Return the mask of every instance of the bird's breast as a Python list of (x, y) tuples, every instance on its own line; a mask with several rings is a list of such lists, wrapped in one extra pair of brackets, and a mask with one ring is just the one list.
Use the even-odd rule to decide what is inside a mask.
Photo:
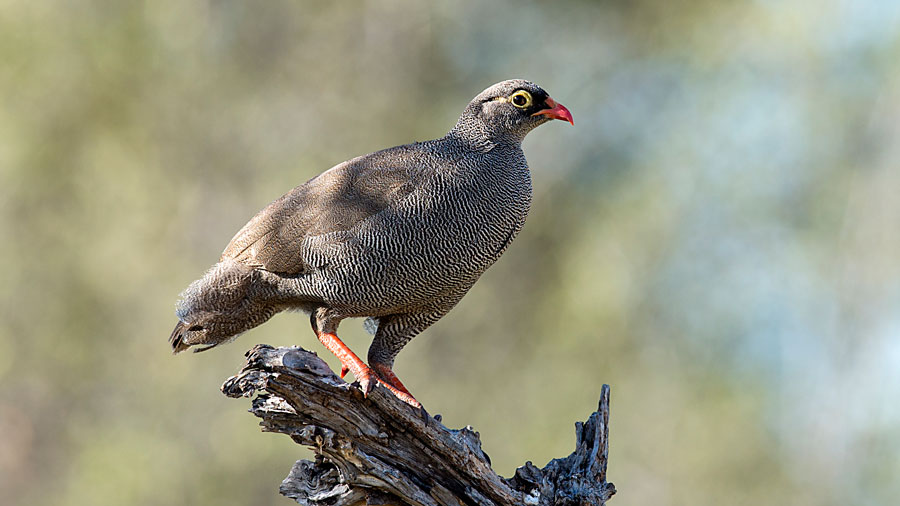
[(492, 170), (477, 172), (471, 177), (437, 183), (433, 209), (424, 230), (434, 241), (436, 253), (449, 252), (444, 255), (449, 266), (479, 274), (497, 260), (524, 224), (530, 206), (532, 191), (530, 176), (527, 168), (518, 169), (494, 165)]
[(339, 235), (331, 234), (316, 237), (308, 249), (323, 257), (309, 258), (310, 263), (323, 266), (314, 277), (329, 287), (327, 300), (348, 305), (359, 304), (360, 297), (390, 311), (402, 307), (430, 306), (440, 301), (457, 301), (489, 266), (498, 259), (523, 226), (531, 202), (531, 183), (528, 171), (499, 170), (494, 173), (480, 174), (473, 171), (462, 174), (442, 173), (421, 181), (417, 188), (400, 201)]

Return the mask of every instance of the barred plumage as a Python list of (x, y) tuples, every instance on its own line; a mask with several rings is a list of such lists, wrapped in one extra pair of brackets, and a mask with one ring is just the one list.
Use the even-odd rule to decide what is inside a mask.
[[(531, 129), (551, 119), (571, 120), (571, 114), (537, 86), (521, 79), (496, 84), (478, 95), (468, 106), (453, 129), (443, 138), (391, 148), (345, 162), (298, 187), (266, 207), (236, 234), (214, 267), (186, 289), (176, 311), (179, 321), (169, 340), (177, 353), (198, 344), (198, 352), (228, 341), (286, 309), (299, 309), (310, 313), (314, 330), (322, 342), (340, 357), (344, 372), (352, 371), (367, 394), (377, 379), (411, 405), (419, 405), (391, 371), (395, 356), (406, 343), (451, 310), (487, 268), (499, 258), (523, 226), (531, 202), (531, 179), (520, 143)], [(368, 354), (370, 369), (339, 341), (335, 333), (340, 320), (350, 317), (367, 317), (375, 335)]]

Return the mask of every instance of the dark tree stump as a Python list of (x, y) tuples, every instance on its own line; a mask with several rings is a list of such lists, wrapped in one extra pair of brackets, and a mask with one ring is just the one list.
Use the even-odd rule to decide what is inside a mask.
[(603, 505), (616, 491), (614, 485), (606, 482), (608, 447), (609, 387), (603, 384), (599, 408), (586, 422), (576, 422), (576, 448), (570, 456), (552, 461), (540, 469), (528, 462), (517, 470), (511, 479), (502, 478), (492, 471), (488, 457), (481, 449), (479, 434), (468, 427), (457, 430), (445, 428), (439, 420), (405, 404), (379, 385), (365, 399), (359, 389), (337, 377), (326, 364), (313, 353), (298, 347), (284, 348), (258, 345), (246, 353), (247, 362), (240, 372), (225, 382), (221, 390), (230, 397), (250, 397), (259, 392), (252, 402), (251, 412), (262, 419), (263, 431), (284, 433), (300, 444), (311, 447), (316, 453), (315, 461), (299, 460), (280, 487), (281, 493), (305, 505), (349, 506), (353, 505), (448, 506), (473, 505)]

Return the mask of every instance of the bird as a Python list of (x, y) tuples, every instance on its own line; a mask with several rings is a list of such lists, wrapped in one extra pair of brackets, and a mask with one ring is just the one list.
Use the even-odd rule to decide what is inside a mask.
[[(538, 126), (554, 119), (574, 123), (571, 112), (537, 85), (524, 79), (511, 79), (490, 86), (469, 102), (452, 129), (442, 138), (393, 147), (348, 160), (299, 185), (261, 210), (232, 238), (216, 264), (183, 291), (176, 306), (177, 323), (168, 340), (176, 354), (195, 346), (194, 352), (207, 350), (232, 340), (284, 310), (305, 311), (320, 342), (340, 360), (342, 378), (351, 371), (365, 397), (380, 383), (407, 404), (421, 409), (421, 405), (392, 371), (395, 357), (408, 342), (447, 314), (509, 246), (523, 227), (532, 199), (532, 179), (521, 145), (525, 135)], [(364, 325), (374, 336), (364, 363), (337, 335), (338, 324), (346, 318), (365, 318)]]

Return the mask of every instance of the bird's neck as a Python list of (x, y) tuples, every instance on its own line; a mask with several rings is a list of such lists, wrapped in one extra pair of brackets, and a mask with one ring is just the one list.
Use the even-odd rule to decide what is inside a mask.
[(503, 146), (510, 145), (521, 145), (522, 139), (512, 137), (508, 131), (502, 134), (492, 131), (477, 115), (474, 111), (467, 109), (459, 119), (455, 126), (449, 132), (446, 137), (470, 149), (480, 152), (488, 152), (493, 150), (499, 145)]

